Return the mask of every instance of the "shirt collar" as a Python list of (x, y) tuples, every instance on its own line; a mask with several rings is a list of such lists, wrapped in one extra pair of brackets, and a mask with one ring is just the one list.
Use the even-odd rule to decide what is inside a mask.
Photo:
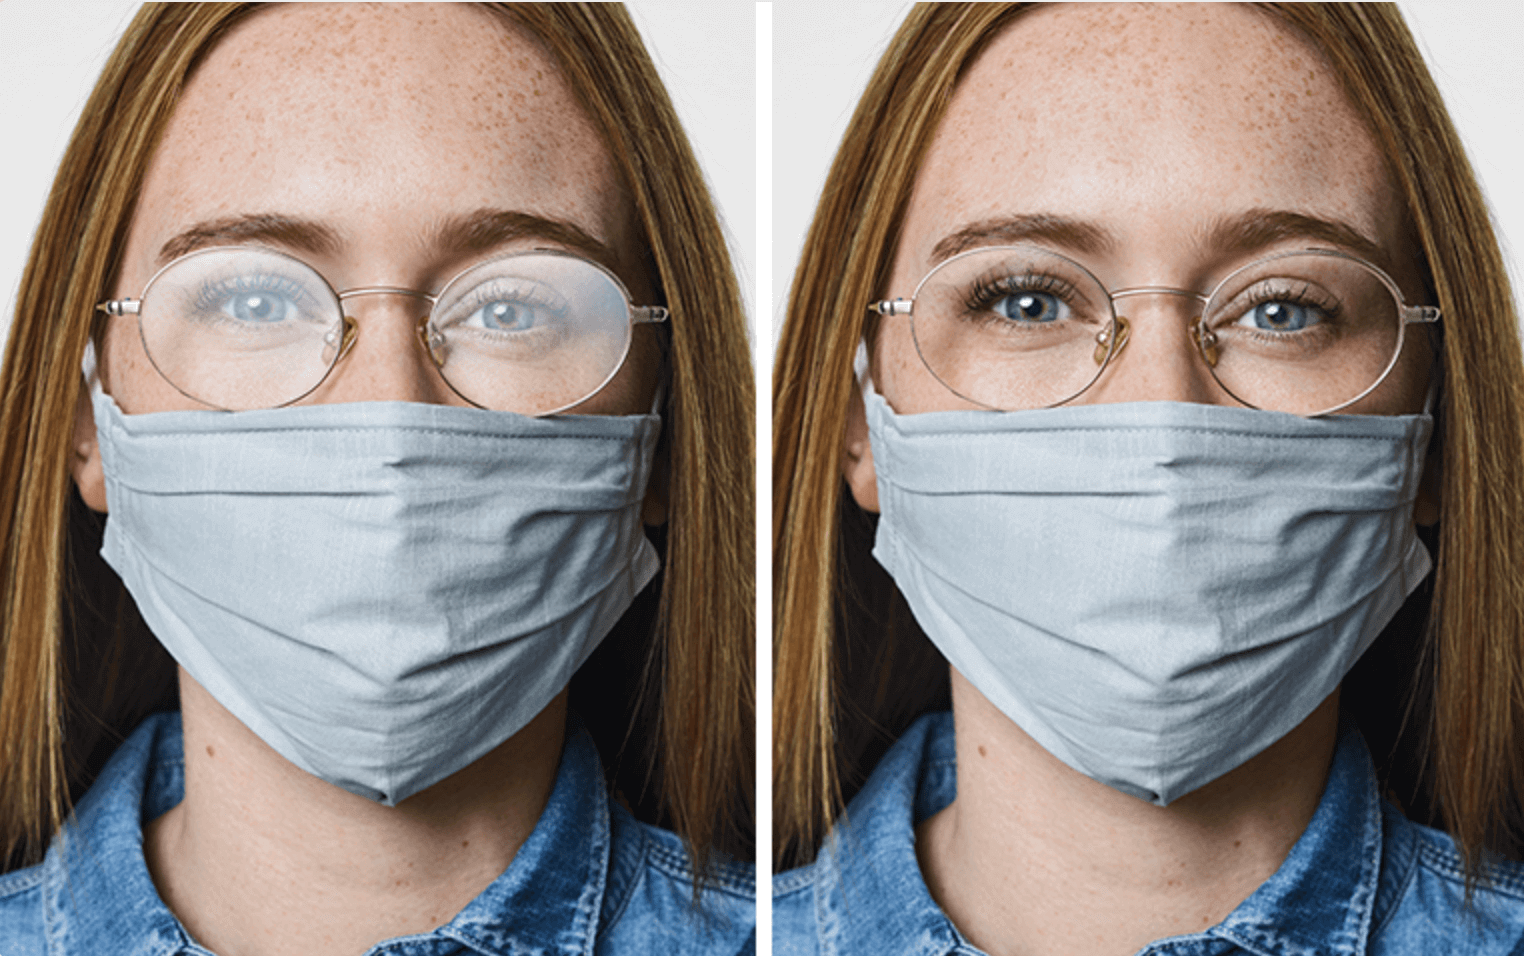
[(856, 953), (898, 953), (904, 956), (938, 956), (958, 948), (963, 939), (931, 897), (923, 879), (915, 853), (914, 825), (928, 797), (945, 807), (955, 793), (955, 759), (952, 716), (944, 713), (921, 718), (886, 753), (817, 856), (815, 881), (821, 937), (851, 941), (841, 951)]
[[(159, 897), (147, 869), (142, 846), (142, 823), (178, 802), (183, 794), (183, 757), (180, 715), (162, 714), (149, 718), (116, 752), (54, 842), (43, 865), (43, 887), (52, 952), (112, 952), (128, 956), (165, 956), (186, 951), (201, 952)], [(598, 756), (590, 735), (572, 717), (554, 787), (540, 820), (507, 869), (448, 923), (429, 934), (409, 938), (416, 945), (432, 937), (469, 946), (487, 956), (500, 956), (521, 950), (566, 956), (587, 956), (593, 952), (610, 856), (609, 805)]]
[[(822, 938), (851, 939), (850, 952), (896, 952), (912, 956), (937, 956), (955, 951), (974, 952), (932, 899), (921, 875), (914, 849), (914, 824), (948, 805), (956, 793), (953, 715), (945, 713), (922, 718), (896, 742), (855, 799), (817, 859), (814, 878)], [(1364, 956), (1381, 868), (1382, 814), (1372, 762), (1354, 721), (1343, 717), (1326, 787), (1311, 821), (1278, 870), (1223, 921), (1200, 935), (1173, 938), (1179, 942), (1214, 938), (1264, 956)], [(1170, 943), (1160, 940), (1148, 952), (1170, 953)]]
[(1338, 740), (1324, 793), (1307, 827), (1278, 870), (1208, 934), (1231, 940), (1251, 951), (1277, 956), (1363, 956), (1370, 935), (1371, 918), (1380, 876), (1383, 832), (1381, 805), (1372, 761), (1354, 721), (1347, 716), (1341, 718)]

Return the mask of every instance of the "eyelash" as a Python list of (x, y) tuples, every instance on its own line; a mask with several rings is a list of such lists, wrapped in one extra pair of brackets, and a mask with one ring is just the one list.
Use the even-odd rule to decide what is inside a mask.
[(1053, 295), (1067, 303), (1072, 303), (1076, 291), (1071, 284), (1051, 275), (1027, 273), (1019, 276), (981, 277), (971, 284), (964, 298), (965, 318), (986, 321), (996, 321), (990, 313), (991, 306), (1002, 298), (1023, 293), (1035, 292)]
[(300, 308), (304, 308), (308, 301), (305, 287), (299, 281), (280, 275), (240, 275), (219, 280), (206, 280), (198, 287), (193, 305), (197, 314), (224, 317), (222, 308), (232, 295), (250, 292), (271, 292), (285, 297)]
[[(1268, 302), (1284, 302), (1300, 307), (1316, 309), (1326, 316), (1326, 322), (1319, 324), (1316, 328), (1337, 323), (1342, 313), (1341, 303), (1329, 297), (1314, 294), (1312, 285), (1303, 282), (1300, 289), (1291, 289), (1289, 285), (1273, 285), (1248, 289), (1246, 301), (1232, 303), (1228, 310), (1230, 319), (1235, 321), (1246, 312)], [(1258, 330), (1244, 329), (1249, 334), (1266, 335)], [(1291, 333), (1280, 332), (1273, 335), (1283, 337)]]

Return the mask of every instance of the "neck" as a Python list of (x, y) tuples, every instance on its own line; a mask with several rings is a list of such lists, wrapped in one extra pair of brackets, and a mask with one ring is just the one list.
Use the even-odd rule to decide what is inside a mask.
[(1202, 931), (1220, 921), (1278, 869), (1312, 817), (1325, 785), (1337, 730), (1337, 691), (1286, 737), (1235, 770), (1162, 808), (1099, 784), (1057, 760), (1010, 721), (954, 670), (952, 682), (957, 752), (957, 797), (952, 804), (917, 827), (917, 853), (930, 893), (968, 940), (994, 956), (1128, 955), (1163, 937)]
[(566, 716), (564, 691), (522, 730), (472, 765), (393, 807), (382, 806), (315, 778), (283, 759), (180, 670), (185, 759), (185, 796), (181, 803), (145, 828), (145, 855), (160, 896), (200, 944), (224, 956), (284, 956), (288, 954), (354, 954), (390, 937), (426, 932), (448, 921), (502, 872), (531, 833), (551, 794), (559, 762)]

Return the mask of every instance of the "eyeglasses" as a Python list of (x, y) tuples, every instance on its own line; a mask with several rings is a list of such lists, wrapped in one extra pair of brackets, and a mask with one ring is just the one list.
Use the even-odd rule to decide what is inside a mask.
[(1441, 315), (1435, 306), (1406, 306), (1394, 281), (1371, 263), (1342, 252), (1314, 249), (1277, 254), (1250, 263), (1229, 274), (1208, 294), (1167, 287), (1137, 287), (1108, 291), (1088, 269), (1064, 255), (1035, 246), (1018, 245), (971, 250), (940, 263), (921, 280), (911, 298), (875, 302), (868, 309), (884, 316), (909, 316), (914, 343), (924, 365), (948, 390), (969, 402), (996, 410), (1019, 410), (1061, 406), (1087, 391), (1126, 347), (1130, 322), (1116, 313), (1116, 300), (1143, 295), (1171, 295), (1195, 300), (1202, 308), (1190, 327), (1192, 338), (1212, 375), (1229, 395), (1246, 406), (1313, 417), (1339, 411), (1373, 391), (1396, 365), (1408, 323), (1437, 323)]
[(253, 246), (208, 248), (174, 259), (151, 278), (139, 298), (105, 301), (96, 308), (111, 315), (135, 315), (144, 349), (158, 373), (177, 390), (200, 403), (223, 410), (271, 408), (292, 404), (315, 390), (354, 343), (359, 331), (354, 319), (344, 314), (344, 301), (364, 295), (402, 295), (428, 302), (428, 312), (418, 320), (417, 338), (450, 388), (474, 406), (535, 416), (548, 415), (574, 407), (597, 393), (616, 375), (628, 352), (634, 324), (665, 322), (666, 308), (633, 306), (624, 285), (608, 270), (579, 256), (550, 249), (511, 254), (472, 266), (451, 279), (437, 295), (393, 287), (366, 287), (337, 292), (312, 267), (284, 253)]

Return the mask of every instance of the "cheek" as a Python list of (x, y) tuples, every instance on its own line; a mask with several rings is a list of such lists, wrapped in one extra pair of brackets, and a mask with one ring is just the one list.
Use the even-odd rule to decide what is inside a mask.
[(923, 369), (916, 355), (914, 341), (909, 321), (904, 317), (886, 317), (880, 320), (875, 342), (872, 369), (874, 384), (895, 410), (903, 413), (920, 410), (924, 405), (924, 389), (917, 373)]
[(635, 327), (628, 355), (619, 370), (603, 389), (586, 401), (567, 411), (572, 414), (621, 415), (645, 414), (651, 411), (664, 360), (664, 351), (660, 339), (661, 333), (647, 325)]
[(980, 408), (955, 394), (930, 372), (920, 357), (909, 317), (896, 316), (881, 319), (876, 341), (873, 368), (875, 384), (892, 409), (901, 414), (911, 414), (923, 412)]
[(1431, 379), (1436, 372), (1435, 361), (1436, 353), (1432, 346), (1430, 333), (1423, 327), (1409, 326), (1397, 361), (1388, 375), (1373, 392), (1340, 414), (1397, 415), (1423, 413)]
[(206, 407), (177, 391), (157, 372), (144, 350), (136, 320), (128, 316), (111, 317), (106, 329), (100, 371), (103, 388), (126, 414), (134, 414), (174, 410), (197, 410)]

